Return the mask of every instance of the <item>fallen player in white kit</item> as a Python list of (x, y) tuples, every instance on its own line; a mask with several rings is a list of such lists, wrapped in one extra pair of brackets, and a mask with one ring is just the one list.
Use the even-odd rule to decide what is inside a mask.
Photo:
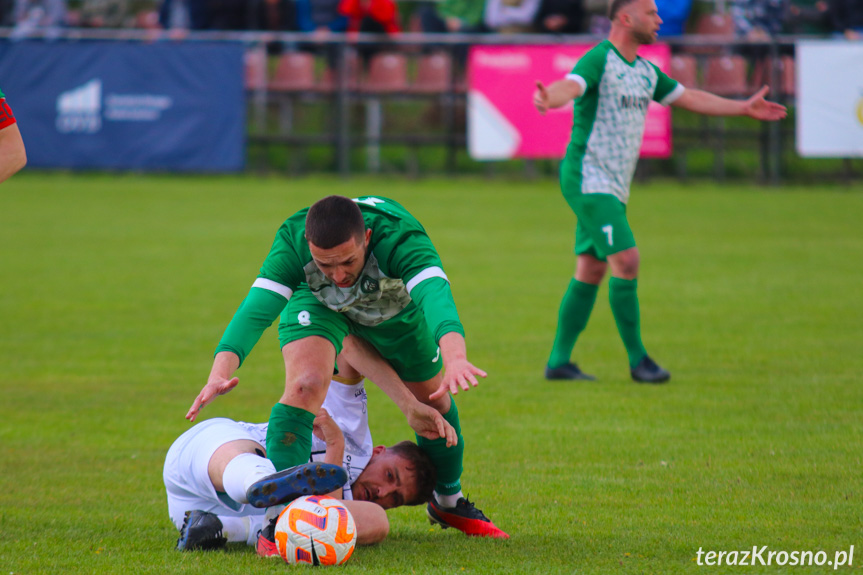
[[(368, 423), (366, 393), (361, 376), (348, 380), (334, 375), (321, 411), (315, 419), (311, 463), (278, 473), (264, 453), (268, 423), (252, 424), (216, 417), (194, 426), (178, 438), (168, 451), (163, 474), (171, 519), (180, 531), (177, 549), (184, 550), (221, 548), (228, 542), (242, 542), (256, 546), (258, 554), (268, 557), (276, 554), (272, 530), (274, 519), (285, 503), (303, 495), (326, 493), (344, 500), (355, 520), (359, 545), (381, 542), (389, 532), (389, 524), (384, 510), (404, 505), (419, 505), (430, 501), (436, 480), (436, 472), (429, 457), (414, 442), (404, 441), (391, 447), (373, 445)], [(447, 424), (441, 434), (454, 441), (455, 432)], [(351, 375), (360, 375), (347, 368), (340, 371)]]

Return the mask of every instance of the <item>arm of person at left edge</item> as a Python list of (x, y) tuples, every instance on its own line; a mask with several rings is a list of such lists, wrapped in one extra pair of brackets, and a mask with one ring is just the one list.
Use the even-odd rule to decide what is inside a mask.
[(430, 395), (429, 399), (434, 400), (443, 396), (448, 391), (454, 395), (458, 393), (459, 389), (465, 390), (478, 385), (477, 376), (488, 377), (486, 372), (467, 361), (463, 326), (459, 319), (448, 281), (440, 277), (431, 277), (414, 286), (410, 293), (411, 297), (424, 313), (427, 322), (440, 348), (445, 370), (444, 377), (439, 389)]
[(764, 96), (768, 93), (768, 87), (764, 86), (755, 94), (746, 100), (734, 100), (721, 97), (705, 91), (687, 88), (671, 105), (701, 114), (713, 116), (745, 116), (764, 121), (775, 121), (785, 118), (787, 114), (786, 107), (780, 104), (765, 100)]
[(25, 166), (27, 161), (25, 147), (16, 121), (4, 99), (0, 99), (0, 145), (0, 182), (5, 181)]

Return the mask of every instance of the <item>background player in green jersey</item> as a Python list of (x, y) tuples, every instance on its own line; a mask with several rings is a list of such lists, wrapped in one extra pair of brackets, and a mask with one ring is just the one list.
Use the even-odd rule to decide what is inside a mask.
[(4, 181), (16, 173), (26, 165), (26, 153), (24, 145), (15, 117), (5, 99), (5, 95), (0, 90), (0, 182)]
[(595, 379), (580, 370), (571, 360), (572, 351), (591, 314), (600, 282), (610, 266), (609, 296), (613, 315), (628, 355), (632, 379), (640, 382), (661, 383), (671, 378), (669, 372), (658, 365), (648, 356), (641, 339), (637, 284), (639, 253), (626, 217), (626, 205), (642, 139), (648, 104), (651, 100), (708, 115), (723, 116), (748, 116), (759, 120), (774, 121), (786, 117), (785, 106), (765, 100), (766, 86), (746, 101), (726, 99), (703, 91), (686, 88), (669, 78), (651, 63), (636, 55), (639, 47), (656, 41), (661, 19), (654, 0), (611, 0), (609, 15), (612, 24), (609, 38), (590, 50), (576, 65), (572, 73), (546, 87), (538, 81), (533, 104), (542, 113), (575, 100), (572, 138), (561, 166), (561, 187), (565, 198), (577, 216), (575, 251), (577, 258), (576, 271), (560, 306), (558, 328), (545, 373), (547, 379)]
[[(426, 509), (431, 520), (445, 527), (454, 527), (470, 535), (509, 537), (462, 495), (460, 480), (464, 447), (456, 405), (450, 395), (477, 385), (477, 378), (487, 374), (467, 361), (464, 334), (440, 258), (421, 224), (396, 201), (370, 196), (354, 200), (340, 196), (329, 196), (290, 217), (280, 228), (255, 282), (228, 326), (218, 346), (209, 379), (185, 417), (194, 420), (201, 407), (239, 383), (233, 375), (266, 328), (280, 315), (279, 337), (286, 368), (285, 391), (270, 414), (266, 450), (278, 471), (307, 462), (311, 449), (312, 423), (325, 397), (335, 364), (348, 334), (358, 337), (374, 346), (418, 400), (435, 408), (456, 431), (457, 445), (450, 445), (444, 436), (431, 440), (417, 434), (417, 443), (430, 455), (439, 474), (434, 497)], [(374, 382), (376, 377), (353, 359), (348, 361)]]

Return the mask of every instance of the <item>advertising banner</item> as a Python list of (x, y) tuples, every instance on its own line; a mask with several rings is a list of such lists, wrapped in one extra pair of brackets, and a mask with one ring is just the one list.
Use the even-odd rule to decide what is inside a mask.
[(55, 168), (225, 172), (242, 170), (244, 164), (245, 118), (243, 83), (243, 50), (241, 45), (201, 43), (44, 42), (24, 41), (0, 44), (0, 85), (16, 116), (26, 146), (29, 166)]
[[(572, 104), (550, 111), (543, 117), (533, 107), (532, 97), (537, 81), (541, 81), (546, 85), (563, 78), (571, 72), (576, 62), (593, 46), (593, 44), (551, 46), (475, 46), (471, 48), (469, 59), (468, 130), (468, 146), (471, 157), (480, 160), (520, 158), (563, 158), (572, 128)], [(652, 101), (649, 106), (641, 152), (642, 157), (669, 157), (671, 153), (671, 114), (670, 109)], [(653, 62), (665, 73), (669, 72), (671, 55), (669, 46), (658, 44), (641, 47), (639, 55)]]
[(863, 44), (839, 40), (806, 41), (796, 43), (797, 114), (796, 125), (798, 154), (805, 157), (863, 157)]

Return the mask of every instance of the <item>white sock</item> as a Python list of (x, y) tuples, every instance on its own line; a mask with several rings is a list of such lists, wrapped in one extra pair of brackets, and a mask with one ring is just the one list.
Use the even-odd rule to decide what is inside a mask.
[(436, 501), (443, 507), (447, 508), (451, 508), (455, 507), (459, 499), (463, 497), (462, 491), (460, 491), (455, 494), (449, 495), (442, 495), (436, 492), (434, 494)]
[(250, 525), (248, 538), (246, 542), (250, 546), (256, 546), (257, 542), (258, 534), (262, 528), (264, 516), (262, 515), (253, 515), (247, 517)]
[(266, 509), (262, 524), (266, 525), (280, 514), (287, 506), (286, 504), (282, 504), (278, 505), (272, 506)]
[(243, 453), (231, 460), (226, 467), (222, 478), (225, 491), (229, 497), (238, 503), (247, 504), (246, 492), (253, 483), (269, 475), (276, 473), (276, 469), (270, 460), (251, 453)]
[(251, 529), (250, 517), (232, 517), (218, 516), (223, 526), (222, 535), (227, 538), (227, 542), (248, 542)]

